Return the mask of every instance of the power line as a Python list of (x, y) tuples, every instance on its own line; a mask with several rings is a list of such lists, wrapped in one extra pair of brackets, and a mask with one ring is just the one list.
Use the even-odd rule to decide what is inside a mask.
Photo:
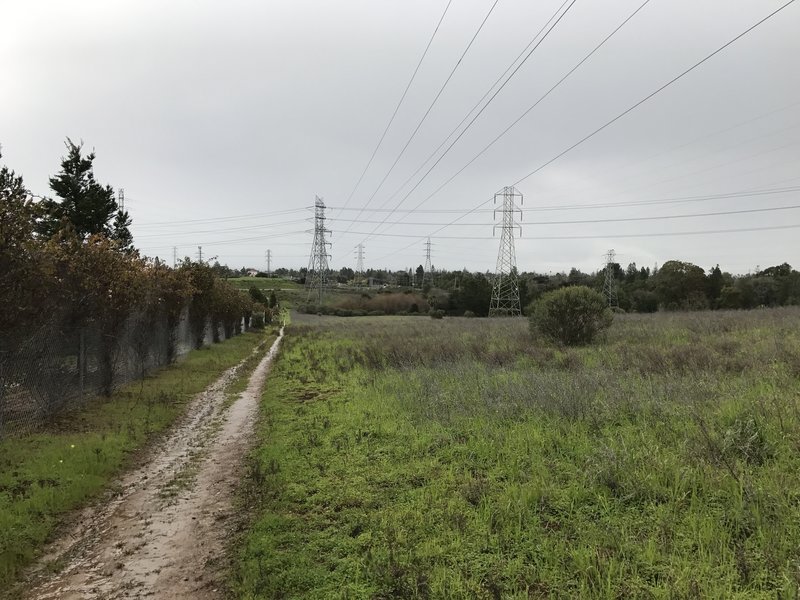
[(740, 39), (796, 1), (790, 0), (730, 40), (696, 63), (658, 88), (606, 123), (538, 167), (514, 183), (515, 186), (532, 176), (593, 137), (643, 104), (690, 73)]
[(219, 229), (204, 230), (180, 231), (171, 231), (169, 232), (137, 235), (137, 240), (143, 238), (148, 238), (169, 237), (200, 234), (211, 233), (223, 233), (235, 231), (241, 231), (255, 229), (262, 230), (266, 228), (270, 228), (280, 226), (308, 222), (307, 218), (293, 220), (274, 223), (250, 225), (238, 227)]
[[(690, 67), (594, 131), (554, 157), (541, 165), (514, 183), (514, 186), (540, 171), (617, 121), (637, 108), (662, 91), (722, 51), (777, 14), (796, 0), (790, 0), (780, 7)], [(465, 165), (445, 181), (421, 202), (416, 206), (419, 206), (439, 192), (492, 146), (537, 104), (536, 103), (524, 113), (500, 134), (495, 138)], [(452, 222), (454, 223), (478, 209), (479, 209), (489, 201), (485, 201)], [(437, 233), (447, 226), (445, 226), (430, 235)], [(574, 238), (578, 239), (588, 239), (586, 238)]]
[(456, 63), (434, 98), (391, 166), (372, 194), (368, 199), (365, 205), (369, 205), (390, 175), (423, 124), (460, 65), (498, 3), (500, 0), (495, 0), (488, 12), (472, 37)]
[[(565, 75), (518, 118), (513, 122), (466, 164), (425, 198), (415, 206), (413, 210), (417, 209), (440, 191), (491, 147), (525, 116), (531, 111), (561, 84), (635, 16), (651, 0), (646, 0), (594, 48)], [(405, 201), (427, 177), (438, 164), (488, 105), (487, 103), (455, 140), (450, 145), (446, 150), (400, 201), (397, 206), (401, 206)], [(574, 0), (562, 13), (539, 42), (529, 53), (526, 59), (531, 55), (574, 4)], [(524, 63), (524, 60), (506, 81), (504, 86), (509, 80)], [(491, 97), (489, 103), (503, 87), (502, 87)], [(377, 230), (381, 226), (377, 226), (373, 231)]]
[[(564, 240), (597, 239), (636, 238), (686, 236), (751, 232), (779, 230), (786, 230), (800, 228), (800, 222), (799, 224), (771, 226), (724, 229), (675, 232), (660, 232), (625, 234), (579, 235), (567, 236), (542, 236), (538, 235), (528, 236), (528, 239), (539, 240)], [(468, 240), (493, 240), (497, 238), (482, 236), (437, 236), (438, 239)], [(375, 236), (388, 237), (413, 238), (419, 241), (420, 235), (408, 234), (376, 233)], [(377, 262), (395, 254), (397, 252), (377, 258)]]
[(356, 183), (345, 201), (344, 206), (348, 205), (358, 187), (361, 183), (367, 171), (371, 165), (391, 126), (417, 74), (450, 7), (452, 0), (449, 0), (424, 50), (402, 95), (395, 108), (391, 117), (377, 143), (370, 158), (361, 173)]
[(257, 218), (261, 217), (276, 216), (302, 212), (307, 212), (311, 206), (306, 206), (300, 208), (292, 209), (288, 209), (263, 213), (253, 213), (229, 216), (227, 217), (217, 217), (202, 219), (196, 219), (192, 220), (182, 219), (170, 221), (137, 223), (136, 227), (151, 226), (168, 226), (186, 223), (212, 223)]
[[(669, 148), (660, 150), (649, 155), (624, 164), (613, 169), (613, 171), (620, 171), (632, 165), (643, 163), (668, 153), (686, 148), (695, 144), (737, 129), (800, 105), (800, 101), (795, 101), (789, 104), (749, 118), (744, 121), (701, 135), (690, 140)], [(739, 142), (734, 145), (726, 144), (726, 149), (783, 132), (785, 128), (781, 127), (780, 129)], [(618, 177), (608, 183), (614, 183), (643, 176), (641, 172), (631, 177)], [(665, 168), (670, 168), (687, 161), (683, 160), (672, 163)], [(646, 171), (663, 170), (664, 166), (655, 166)], [(628, 191), (632, 189), (641, 189), (642, 186), (626, 188), (622, 191)], [(606, 174), (609, 170), (607, 166), (603, 170)], [(697, 157), (687, 160), (696, 161)], [(714, 154), (719, 152), (714, 150)]]
[[(686, 218), (719, 216), (781, 211), (786, 210), (800, 209), (800, 205), (791, 205), (789, 206), (767, 207), (748, 209), (669, 215), (662, 215), (635, 217), (605, 218), (595, 219), (548, 221), (540, 221), (529, 223), (529, 226), (541, 226), (575, 224), (590, 224), (620, 222), (629, 222), (659, 220), (666, 220)], [(461, 226), (473, 226), (486, 227), (487, 223), (423, 223), (401, 222), (389, 222), (385, 224), (416, 226), (441, 226), (448, 227), (456, 225)], [(360, 221), (364, 223), (374, 223), (377, 221)]]
[[(710, 201), (720, 199), (740, 198), (796, 192), (800, 191), (800, 186), (790, 186), (781, 188), (754, 189), (705, 195), (669, 197), (665, 198), (637, 201), (629, 201), (564, 205), (546, 205), (531, 207), (523, 209), (523, 213), (530, 213), (550, 211), (586, 210), (625, 207), (648, 206), (662, 204), (675, 204)], [(461, 209), (426, 209), (414, 211), (413, 209), (403, 209), (395, 212), (411, 213), (416, 212), (422, 214), (455, 214), (464, 215), (465, 211)], [(466, 214), (479, 213), (490, 213), (494, 212), (492, 208), (486, 209), (476, 208)], [(391, 209), (367, 209), (371, 212), (385, 212)], [(412, 224), (404, 221), (399, 223), (388, 222), (385, 224)], [(451, 221), (448, 226), (456, 223)], [(479, 205), (484, 206), (488, 201)]]
[[(561, 5), (551, 16), (517, 56), (512, 62), (490, 87), (479, 100), (462, 119), (458, 124), (439, 145), (399, 187), (382, 205), (382, 207), (395, 198), (402, 190), (425, 166), (453, 136), (457, 133), (460, 128), (503, 79), (514, 66), (525, 54), (549, 25), (557, 16), (562, 9), (571, 1), (565, 0)], [(532, 50), (523, 60), (515, 71), (532, 55)], [(487, 106), (494, 99), (494, 95), (487, 103)], [(472, 125), (471, 121), (464, 131)], [(504, 87), (508, 80), (500, 88)], [(449, 148), (444, 153), (448, 152)], [(510, 76), (513, 77), (514, 73)]]

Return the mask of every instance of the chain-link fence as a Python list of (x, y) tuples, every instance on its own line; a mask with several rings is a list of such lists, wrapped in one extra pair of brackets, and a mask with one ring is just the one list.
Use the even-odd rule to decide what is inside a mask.
[[(11, 339), (0, 339), (0, 438), (13, 434), (32, 431), (61, 413), (82, 406), (88, 399), (109, 394), (116, 386), (143, 377), (154, 368), (166, 365), (188, 353), (194, 346), (194, 338), (188, 321), (188, 310), (184, 310), (176, 326), (170, 326), (165, 316), (142, 313), (131, 315), (110, 334), (96, 324), (74, 326), (58, 315), (52, 315), (37, 328)], [(213, 337), (210, 324), (206, 327), (205, 344), (211, 344)], [(225, 331), (220, 326), (217, 339), (225, 339)]]

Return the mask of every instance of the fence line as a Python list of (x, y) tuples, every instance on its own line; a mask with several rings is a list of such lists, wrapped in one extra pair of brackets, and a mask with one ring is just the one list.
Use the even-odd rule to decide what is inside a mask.
[[(82, 407), (89, 399), (108, 394), (117, 386), (143, 377), (149, 372), (184, 356), (196, 345), (189, 323), (187, 307), (183, 312), (176, 326), (170, 328), (166, 316), (142, 312), (131, 314), (111, 335), (97, 324), (73, 326), (62, 315), (52, 315), (37, 329), (18, 336), (14, 339), (0, 339), (0, 438), (32, 431), (51, 421), (55, 416)], [(214, 337), (211, 323), (207, 323), (204, 345), (210, 345), (213, 339), (226, 340), (226, 328), (220, 327)], [(242, 327), (227, 333), (233, 335), (241, 331)]]

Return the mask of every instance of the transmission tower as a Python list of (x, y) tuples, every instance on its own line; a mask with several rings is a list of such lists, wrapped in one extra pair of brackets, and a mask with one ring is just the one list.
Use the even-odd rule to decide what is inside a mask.
[(423, 277), (423, 285), (426, 283), (433, 285), (433, 275), (431, 261), (431, 241), (429, 236), (425, 243), (426, 253), (424, 270)]
[(616, 281), (614, 276), (615, 252), (612, 248), (605, 256), (606, 261), (605, 272), (605, 278), (603, 292), (608, 302), (609, 307), (614, 308), (618, 306), (617, 290)]
[(356, 247), (357, 266), (356, 267), (356, 276), (358, 285), (363, 284), (364, 278), (364, 247), (363, 243), (359, 243)]
[(198, 262), (202, 263), (203, 261), (202, 250), (202, 246), (198, 246), (198, 254), (197, 252), (198, 258)]
[[(502, 197), (502, 222), (500, 226), (502, 231), (490, 306), (489, 316), (517, 316), (521, 315), (519, 284), (517, 277), (514, 238), (515, 229), (519, 227), (521, 235), (521, 226), (515, 222), (515, 216), (518, 211), (522, 217), (521, 206), (523, 202), (523, 195), (512, 186), (507, 186), (493, 196), (495, 204)], [(495, 224), (493, 231), (499, 227)], [(497, 212), (495, 208), (495, 217)]]
[(120, 211), (124, 212), (125, 210), (125, 197), (124, 188), (119, 188), (118, 193), (118, 207)]
[(332, 232), (325, 228), (325, 205), (322, 199), (317, 196), (315, 200), (314, 229), (314, 237), (306, 279), (306, 285), (308, 289), (308, 303), (316, 295), (318, 308), (321, 306), (329, 269), (328, 260), (330, 256), (327, 251), (330, 243), (326, 241), (326, 234)]
[(175, 245), (173, 248), (173, 268), (175, 268), (177, 264), (177, 248)]
[(267, 268), (267, 273), (268, 277), (271, 277), (271, 249), (267, 249), (265, 253), (265, 257)]

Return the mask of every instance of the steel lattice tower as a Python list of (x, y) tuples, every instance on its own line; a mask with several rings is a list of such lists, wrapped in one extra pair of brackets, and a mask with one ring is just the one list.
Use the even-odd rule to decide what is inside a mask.
[[(493, 196), (496, 204), (498, 197), (502, 197), (502, 222), (500, 226), (502, 231), (490, 306), (489, 316), (517, 316), (521, 315), (519, 284), (517, 276), (514, 237), (514, 230), (522, 227), (515, 222), (515, 216), (518, 211), (522, 218), (521, 206), (523, 202), (523, 195), (512, 186), (507, 186)], [(495, 224), (493, 232), (499, 227)], [(496, 217), (497, 209), (493, 212)]]
[(364, 280), (364, 247), (363, 243), (359, 243), (356, 247), (356, 253), (357, 261), (356, 272), (357, 284), (359, 285), (363, 284)]
[(326, 234), (332, 233), (325, 228), (325, 205), (322, 199), (317, 196), (315, 200), (314, 231), (314, 237), (306, 279), (306, 286), (308, 290), (308, 303), (316, 293), (318, 309), (321, 305), (329, 270), (328, 260), (330, 256), (327, 251), (331, 243), (326, 241)]
[(426, 256), (423, 277), (423, 286), (426, 282), (433, 286), (433, 275), (431, 261), (431, 241), (429, 236), (425, 244), (426, 252)]
[(614, 308), (618, 306), (617, 290), (616, 281), (614, 274), (615, 252), (612, 248), (605, 256), (606, 261), (603, 293), (608, 301), (609, 307)]

